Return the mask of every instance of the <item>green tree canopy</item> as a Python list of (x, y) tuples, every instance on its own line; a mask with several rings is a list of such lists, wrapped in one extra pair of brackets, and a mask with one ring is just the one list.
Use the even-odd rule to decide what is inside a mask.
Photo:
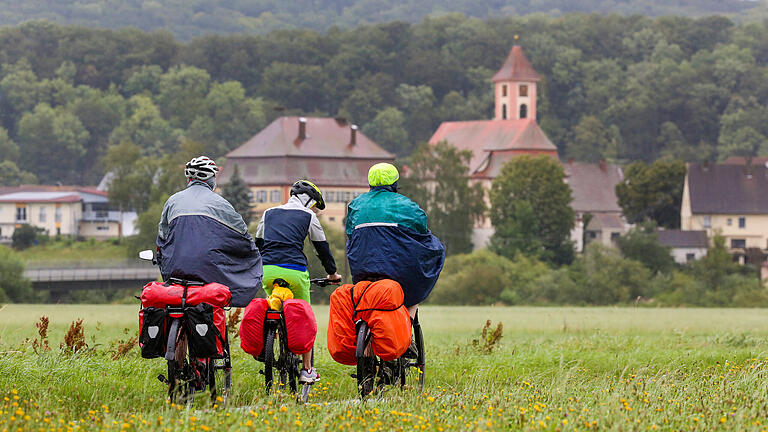
[(490, 216), (495, 232), (491, 240), (492, 248), (502, 255), (510, 257), (521, 251), (522, 239), (534, 239), (541, 244), (541, 250), (534, 255), (551, 262), (564, 263), (570, 262), (573, 256), (573, 246), (569, 238), (570, 232), (574, 225), (574, 212), (570, 206), (572, 199), (571, 189), (564, 180), (565, 175), (562, 167), (556, 160), (543, 156), (536, 157), (522, 155), (513, 158), (503, 166), (498, 176), (493, 180), (490, 192), (491, 211)]
[(630, 223), (637, 223), (645, 221), (654, 221), (660, 226), (667, 228), (678, 228), (680, 224), (680, 210), (682, 199), (683, 186), (686, 170), (684, 163), (678, 160), (659, 160), (650, 165), (646, 165), (641, 162), (634, 162), (626, 167), (624, 180), (616, 186), (616, 193), (624, 215)]
[(251, 202), (252, 194), (248, 187), (240, 175), (238, 165), (235, 165), (234, 171), (228, 182), (221, 187), (221, 195), (231, 203), (234, 208), (243, 218), (247, 226), (251, 224), (252, 215)]
[(444, 243), (448, 254), (469, 252), (472, 248), (471, 236), (475, 222), (485, 214), (484, 192), (480, 184), (470, 184), (468, 164), (472, 154), (468, 151), (460, 151), (446, 142), (441, 142), (434, 146), (423, 144), (407, 161), (407, 174), (400, 182), (402, 191), (419, 204), (427, 212), (430, 230)]

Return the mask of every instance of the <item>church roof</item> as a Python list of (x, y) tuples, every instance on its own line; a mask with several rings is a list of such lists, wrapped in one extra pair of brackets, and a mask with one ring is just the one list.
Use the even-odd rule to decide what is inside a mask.
[[(303, 118), (290, 116), (292, 117), (279, 117), (241, 146), (233, 150), (226, 155), (227, 159), (236, 158), (250, 158), (284, 156), (338, 158), (353, 158), (394, 160), (394, 155), (384, 150), (358, 130), (355, 130), (355, 144), (351, 144), (353, 129), (346, 121), (340, 119), (312, 117)], [(305, 120), (305, 139), (299, 139), (300, 118)]]
[(487, 160), (491, 153), (515, 151), (526, 153), (556, 155), (557, 149), (548, 138), (533, 119), (522, 119), (518, 120), (491, 120), (448, 122), (443, 122), (428, 142), (433, 145), (444, 140), (461, 150), (469, 150), (473, 153), (470, 163), (470, 172), (486, 171)]
[(504, 81), (531, 81), (538, 82), (542, 77), (536, 72), (531, 64), (524, 54), (522, 48), (518, 45), (514, 45), (507, 58), (501, 67), (492, 78), (493, 82)]

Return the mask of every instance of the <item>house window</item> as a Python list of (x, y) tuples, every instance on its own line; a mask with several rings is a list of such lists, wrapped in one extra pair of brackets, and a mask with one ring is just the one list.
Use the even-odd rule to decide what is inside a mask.
[(726, 226), (731, 226), (732, 224), (732, 218), (727, 218), (726, 224), (728, 225)]
[(745, 249), (746, 247), (746, 240), (744, 239), (732, 239), (731, 242), (731, 249)]
[(346, 191), (343, 193), (344, 197), (344, 202), (349, 202), (351, 199), (351, 193), (350, 191)]
[(61, 235), (61, 228), (57, 227), (56, 230), (56, 235), (59, 236)]
[(526, 85), (520, 85), (519, 88), (519, 96), (522, 97), (527, 97), (528, 95), (528, 86)]
[(746, 218), (744, 217), (739, 217), (738, 222), (739, 229), (740, 228), (745, 228), (746, 226)]
[(27, 218), (26, 209), (26, 207), (17, 207), (16, 210), (16, 222), (26, 222)]
[(335, 195), (334, 191), (326, 191), (324, 194), (324, 198), (326, 203), (335, 202)]
[(42, 222), (46, 222), (46, 208), (44, 207), (40, 207), (39, 216), (39, 221)]
[(710, 215), (706, 215), (704, 216), (703, 217), (703, 227), (706, 228), (711, 228), (711, 217)]
[(610, 237), (611, 241), (615, 242), (620, 236), (620, 233), (618, 232), (613, 232)]
[(55, 212), (55, 222), (59, 223), (62, 222), (62, 208), (60, 207), (56, 207)]
[(505, 97), (507, 96), (507, 85), (502, 85), (502, 96)]
[(520, 119), (524, 119), (527, 118), (527, 106), (526, 104), (522, 104), (520, 107)]
[(282, 201), (281, 200), (281, 195), (280, 190), (272, 190), (270, 193), (270, 202), (274, 203)]
[(508, 105), (504, 104), (502, 106), (502, 119), (505, 120), (507, 119), (507, 106)]
[(331, 217), (327, 218), (332, 222), (336, 220), (335, 217)]
[(256, 202), (260, 203), (264, 203), (267, 202), (267, 192), (262, 190), (256, 192)]
[(589, 231), (589, 236), (591, 239), (595, 239), (597, 234), (597, 233), (593, 231)]
[(689, 262), (695, 260), (695, 254), (693, 253), (687, 253), (686, 256), (686, 261)]
[(109, 226), (97, 226), (97, 230), (100, 231), (107, 231), (109, 230)]

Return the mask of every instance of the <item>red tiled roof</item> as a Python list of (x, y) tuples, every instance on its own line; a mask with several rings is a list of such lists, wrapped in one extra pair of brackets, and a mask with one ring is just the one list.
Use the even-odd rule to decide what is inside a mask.
[(429, 141), (431, 145), (445, 140), (461, 150), (470, 150), (473, 154), (470, 164), (470, 172), (485, 171), (488, 162), (489, 152), (497, 152), (514, 151), (556, 155), (557, 149), (540, 128), (534, 119), (522, 119), (518, 120), (484, 120), (478, 121), (444, 122), (433, 135)]
[(80, 192), (105, 196), (109, 194), (105, 191), (99, 190), (94, 186), (50, 185), (19, 185), (21, 186), (5, 187), (0, 187), (0, 194), (6, 194), (18, 192)]
[(507, 58), (501, 67), (492, 78), (493, 82), (504, 81), (532, 81), (536, 82), (541, 79), (540, 75), (536, 72), (531, 64), (525, 56), (520, 46), (516, 45), (512, 48)]
[(384, 150), (357, 129), (355, 145), (351, 145), (352, 127), (345, 122), (330, 118), (306, 117), (306, 139), (299, 140), (299, 117), (280, 117), (242, 145), (226, 155), (227, 159), (240, 158), (281, 157), (289, 156), (306, 157), (341, 158), (352, 158), (394, 160), (394, 155)]
[(616, 185), (623, 180), (623, 172), (620, 166), (609, 164), (594, 164), (568, 161), (570, 162), (562, 164), (566, 174), (566, 181), (573, 191), (573, 200), (570, 206), (577, 212), (622, 212), (615, 191)]

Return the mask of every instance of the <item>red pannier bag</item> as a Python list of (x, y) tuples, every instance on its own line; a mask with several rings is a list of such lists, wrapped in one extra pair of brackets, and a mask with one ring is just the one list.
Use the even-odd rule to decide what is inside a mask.
[(339, 286), (331, 295), (330, 300), (329, 321), (327, 335), (327, 347), (331, 356), (336, 362), (347, 365), (356, 365), (355, 350), (356, 340), (355, 325), (352, 319), (354, 308), (350, 291), (354, 285), (348, 284)]
[(288, 349), (295, 354), (304, 354), (310, 351), (314, 345), (317, 332), (317, 324), (315, 316), (311, 307), (307, 301), (299, 299), (288, 299), (283, 302), (283, 312), (286, 324), (287, 340)]
[[(202, 286), (191, 286), (187, 288), (187, 306), (196, 306), (202, 303), (207, 303), (213, 306), (213, 322), (219, 332), (223, 340), (226, 336), (226, 315), (223, 307), (229, 306), (231, 299), (231, 293), (227, 286), (217, 283), (210, 283)], [(154, 281), (145, 285), (140, 298), (143, 308), (164, 308), (168, 306), (180, 306), (184, 290), (184, 286), (173, 284), (167, 285), (163, 283)], [(223, 355), (223, 345), (221, 340), (217, 337), (217, 350), (219, 355)], [(143, 318), (140, 313), (140, 331)]]
[[(142, 306), (162, 308), (166, 306), (181, 306), (182, 296), (183, 298), (184, 287), (176, 284), (166, 285), (161, 282), (150, 282), (144, 286), (141, 297)], [(231, 293), (227, 286), (217, 283), (210, 283), (202, 286), (191, 286), (187, 288), (187, 305), (195, 306), (201, 303), (207, 303), (219, 308), (229, 306), (231, 299)]]
[(247, 353), (255, 357), (260, 355), (264, 348), (264, 325), (266, 312), (268, 308), (267, 300), (263, 298), (254, 298), (245, 309), (239, 330), (241, 348)]
[(355, 315), (353, 319), (361, 319), (368, 323), (372, 336), (372, 346), (374, 354), (384, 361), (392, 361), (402, 356), (409, 347), (411, 342), (411, 321), (407, 309), (403, 304), (404, 296), (400, 283), (389, 279), (385, 279), (375, 282), (361, 281), (352, 288), (355, 305)]

